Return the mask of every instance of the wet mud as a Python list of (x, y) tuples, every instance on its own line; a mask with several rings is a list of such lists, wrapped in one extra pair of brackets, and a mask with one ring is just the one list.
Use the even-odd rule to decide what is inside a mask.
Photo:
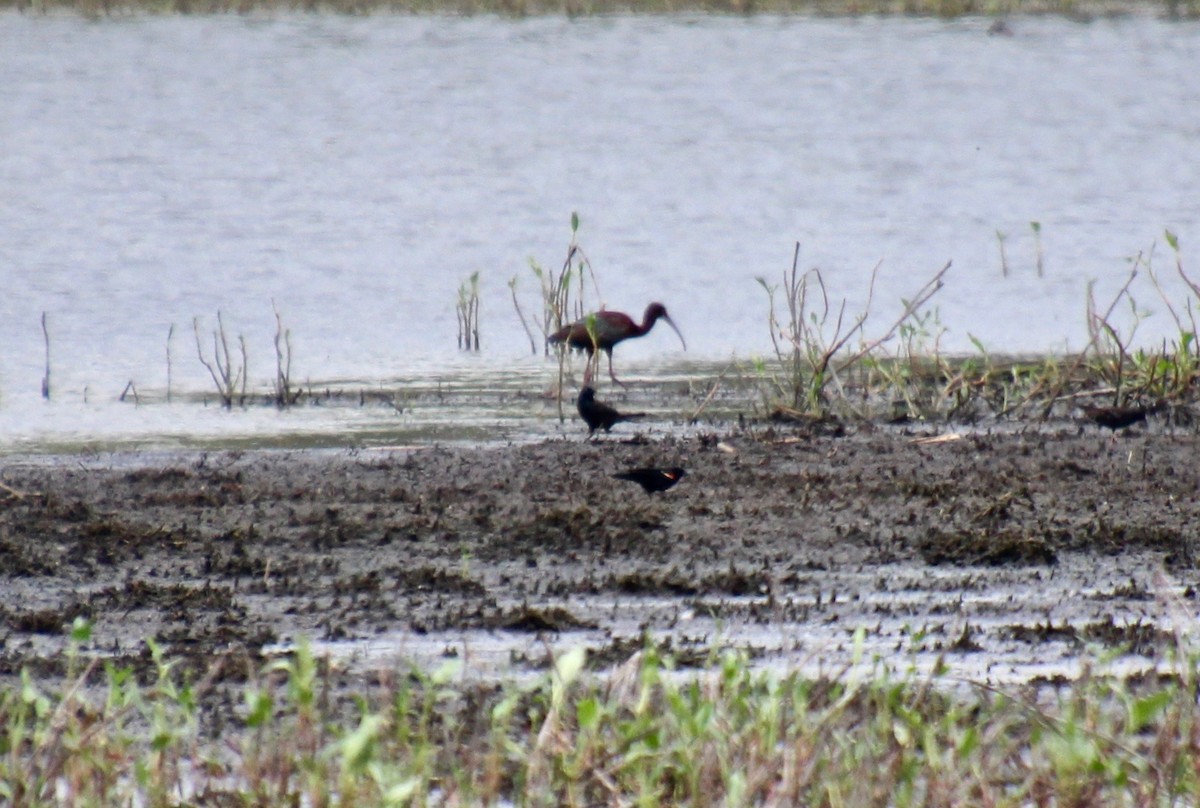
[[(460, 658), (483, 677), (542, 670), (555, 649), (584, 644), (597, 664), (618, 663), (654, 636), (685, 665), (702, 663), (715, 649), (742, 648), (757, 664), (835, 672), (852, 663), (855, 630), (867, 658), (896, 666), (943, 664), (966, 679), (1001, 682), (1051, 681), (1074, 675), (1073, 664), (1087, 648), (1111, 650), (1135, 672), (1153, 671), (1168, 650), (1189, 639), (1195, 621), (1200, 479), (1195, 435), (1139, 427), (1114, 439), (1093, 427), (946, 434), (855, 425), (836, 429), (813, 423), (645, 440), (633, 428), (599, 441), (553, 440), (522, 446), (313, 452), (271, 451), (5, 459), (0, 476), (0, 678), (12, 678), (24, 667), (51, 678), (65, 670), (65, 629), (79, 616), (95, 624), (86, 653), (148, 671), (150, 637), (199, 677), (221, 660), (221, 678), (238, 681), (303, 635), (351, 671)], [(611, 474), (637, 466), (682, 466), (688, 475), (669, 491), (650, 495)]]

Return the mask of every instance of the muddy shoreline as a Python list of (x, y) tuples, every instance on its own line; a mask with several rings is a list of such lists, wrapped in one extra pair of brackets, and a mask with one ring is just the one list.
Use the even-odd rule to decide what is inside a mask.
[[(0, 677), (10, 682), (22, 668), (52, 678), (65, 670), (65, 627), (82, 615), (96, 626), (85, 653), (144, 669), (151, 637), (198, 675), (221, 658), (226, 677), (237, 680), (302, 636), (355, 672), (459, 657), (481, 676), (509, 676), (542, 669), (554, 648), (585, 644), (597, 665), (626, 658), (650, 634), (675, 651), (684, 665), (701, 662), (714, 648), (743, 647), (758, 664), (833, 672), (848, 663), (853, 630), (863, 628), (867, 654), (898, 667), (943, 659), (958, 676), (996, 683), (1050, 681), (1073, 675), (1073, 664), (1087, 648), (1117, 649), (1129, 672), (1147, 671), (1192, 630), (1196, 609), (1200, 471), (1195, 464), (1196, 434), (1142, 426), (1114, 438), (1092, 426), (941, 434), (863, 426), (737, 430), (655, 440), (632, 431), (592, 443), (561, 439), (508, 447), (303, 452), (266, 451), (7, 459), (0, 466)], [(650, 495), (610, 474), (641, 465), (683, 466), (689, 476), (668, 492)]]

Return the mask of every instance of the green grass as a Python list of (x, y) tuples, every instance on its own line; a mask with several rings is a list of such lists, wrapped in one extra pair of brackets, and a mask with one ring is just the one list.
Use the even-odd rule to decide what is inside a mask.
[(222, 684), (214, 671), (193, 681), (152, 645), (148, 674), (84, 661), (89, 626), (76, 622), (64, 683), (53, 688), (24, 673), (18, 685), (0, 689), (0, 800), (13, 805), (498, 805), (610, 805), (1007, 806), (1182, 805), (1200, 800), (1200, 741), (1194, 657), (1175, 665), (1179, 673), (1137, 683), (1103, 675), (1104, 660), (1078, 680), (1051, 691), (1008, 692), (954, 680), (944, 674), (891, 673), (881, 664), (854, 667), (835, 678), (757, 671), (741, 653), (715, 654), (702, 668), (682, 671), (651, 645), (603, 677), (588, 669), (583, 650), (563, 654), (547, 674), (529, 682), (470, 683), (452, 660), (437, 671), (385, 671), (348, 685), (302, 643), (290, 657), (265, 664), (242, 684)]
[[(1196, 310), (1200, 310), (1200, 285), (1186, 273), (1178, 241), (1169, 230), (1164, 238), (1174, 255), (1174, 273), (1190, 291), (1184, 297), (1168, 294), (1153, 262), (1153, 248), (1132, 258), (1129, 279), (1107, 305), (1099, 305), (1089, 285), (1086, 312), (1089, 341), (1082, 351), (1072, 355), (1017, 358), (993, 355), (980, 340), (970, 337), (977, 352), (966, 356), (944, 354), (939, 346), (944, 332), (934, 301), (952, 267), (948, 263), (903, 301), (900, 316), (878, 328), (869, 317), (875, 272), (863, 311), (849, 311), (826, 286), (819, 268), (799, 271), (799, 244), (779, 285), (758, 279), (767, 296), (767, 328), (774, 356), (753, 366), (762, 409), (784, 418), (896, 418), (945, 422), (1003, 418), (1045, 419), (1054, 413), (1064, 414), (1078, 404), (1150, 406), (1180, 423), (1191, 424), (1200, 374), (1200, 345), (1197, 340)], [(1147, 315), (1133, 295), (1133, 280), (1143, 273), (1172, 320), (1178, 336), (1154, 348), (1136, 347), (1138, 326)]]

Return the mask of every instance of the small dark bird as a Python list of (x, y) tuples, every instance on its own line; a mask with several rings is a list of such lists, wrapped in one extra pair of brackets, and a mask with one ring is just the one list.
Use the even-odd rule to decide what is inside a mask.
[(597, 429), (602, 429), (607, 433), (618, 422), (631, 420), (644, 417), (646, 413), (622, 413), (611, 406), (595, 399), (595, 389), (589, 385), (582, 388), (577, 399), (577, 408), (580, 415), (587, 424), (589, 428), (588, 438), (593, 437)]
[(1145, 421), (1148, 414), (1155, 411), (1155, 407), (1138, 406), (1134, 407), (1102, 407), (1082, 406), (1081, 409), (1086, 417), (1101, 427), (1115, 431), (1126, 428), (1136, 423)]
[(991, 23), (987, 30), (988, 35), (993, 36), (1006, 36), (1010, 37), (1014, 35), (1014, 31), (1005, 19), (998, 18)]
[(676, 467), (667, 469), (651, 468), (638, 468), (614, 474), (614, 478), (635, 482), (642, 486), (648, 495), (658, 492), (665, 491), (673, 486), (687, 474), (683, 468)]
[[(622, 340), (643, 336), (650, 331), (659, 319), (663, 319), (677, 333), (686, 351), (686, 342), (661, 303), (649, 304), (644, 314), (643, 321), (639, 326), (631, 317), (621, 312), (603, 310), (589, 315), (560, 329), (548, 337), (551, 343), (565, 343), (573, 349), (587, 351), (590, 360), (597, 348), (607, 353), (610, 376), (615, 383), (622, 384), (615, 376), (612, 365), (612, 350)], [(590, 379), (590, 375), (585, 375), (585, 385)]]

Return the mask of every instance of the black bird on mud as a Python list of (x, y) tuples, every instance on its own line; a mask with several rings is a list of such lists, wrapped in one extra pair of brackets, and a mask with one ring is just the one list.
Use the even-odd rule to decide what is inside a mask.
[(1161, 407), (1160, 403), (1152, 406), (1106, 406), (1102, 407), (1082, 406), (1081, 409), (1086, 417), (1101, 427), (1109, 429), (1115, 432), (1128, 427), (1136, 423), (1146, 421), (1147, 415), (1157, 412)]
[(595, 399), (595, 389), (589, 385), (582, 388), (577, 398), (577, 408), (581, 417), (587, 424), (589, 428), (588, 439), (592, 438), (598, 428), (608, 433), (617, 422), (633, 420), (644, 417), (646, 413), (622, 413), (611, 406)]
[(638, 468), (614, 474), (614, 478), (635, 482), (642, 486), (648, 495), (658, 492), (665, 491), (673, 486), (686, 475), (685, 469), (678, 467), (664, 469), (656, 468)]

